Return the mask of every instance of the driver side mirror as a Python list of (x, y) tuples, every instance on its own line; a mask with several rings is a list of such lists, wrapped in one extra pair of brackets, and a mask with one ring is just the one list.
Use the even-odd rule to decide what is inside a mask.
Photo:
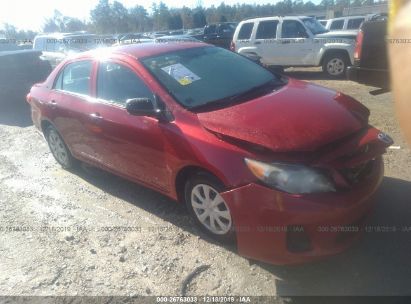
[(132, 115), (139, 116), (146, 116), (153, 117), (157, 118), (160, 111), (156, 109), (155, 108), (153, 102), (148, 98), (135, 98), (131, 99), (126, 100), (126, 111)]
[(161, 122), (170, 122), (174, 120), (174, 116), (167, 108), (162, 100), (156, 95), (154, 95), (154, 102), (148, 98), (138, 98), (128, 99), (126, 102), (126, 109), (129, 114), (137, 116), (146, 116), (156, 118)]

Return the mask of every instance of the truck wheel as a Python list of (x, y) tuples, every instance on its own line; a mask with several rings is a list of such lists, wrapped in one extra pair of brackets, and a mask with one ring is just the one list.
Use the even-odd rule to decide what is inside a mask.
[(332, 53), (334, 54), (330, 54), (326, 55), (323, 61), (322, 69), (329, 77), (334, 78), (342, 78), (345, 74), (348, 64), (348, 59), (346, 55), (341, 53)]
[(185, 203), (192, 217), (198, 226), (208, 235), (221, 242), (228, 243), (232, 243), (235, 239), (234, 224), (232, 218), (231, 213), (227, 204), (220, 194), (224, 190), (222, 183), (212, 175), (201, 172), (192, 176), (187, 182), (185, 186)]

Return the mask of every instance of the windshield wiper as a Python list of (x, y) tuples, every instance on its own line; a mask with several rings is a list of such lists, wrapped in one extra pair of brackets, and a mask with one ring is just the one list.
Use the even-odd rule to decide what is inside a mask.
[(209, 109), (215, 107), (217, 108), (226, 107), (240, 101), (248, 100), (250, 98), (244, 99), (247, 97), (255, 94), (259, 92), (268, 92), (272, 91), (276, 88), (280, 87), (286, 84), (286, 81), (280, 78), (280, 80), (272, 79), (260, 85), (258, 85), (240, 93), (220, 99), (208, 102), (198, 106), (191, 107), (190, 110), (200, 111), (205, 109)]
[(232, 96), (228, 97), (229, 102), (231, 102), (240, 98), (246, 97), (247, 96), (251, 94), (254, 94), (260, 91), (264, 90), (264, 91), (269, 89), (270, 90), (274, 88), (274, 85), (279, 85), (273, 79), (269, 81), (260, 85), (253, 87), (243, 92), (241, 92)]

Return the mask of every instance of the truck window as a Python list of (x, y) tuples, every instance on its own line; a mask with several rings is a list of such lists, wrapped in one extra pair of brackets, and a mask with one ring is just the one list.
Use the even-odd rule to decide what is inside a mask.
[(244, 24), (243, 23), (239, 32), (237, 40), (238, 39), (250, 39), (254, 23), (245, 23)]
[(299, 21), (293, 20), (287, 20), (282, 22), (282, 38), (307, 38), (308, 36), (304, 27)]
[(257, 27), (256, 39), (271, 39), (276, 38), (276, 34), (278, 22), (277, 20), (272, 20), (274, 21), (265, 21), (259, 22), (258, 29)]
[(356, 18), (348, 20), (347, 29), (359, 29), (359, 28), (361, 24), (364, 20), (364, 18)]
[(336, 20), (331, 23), (330, 30), (339, 30), (343, 29), (344, 21), (345, 20)]

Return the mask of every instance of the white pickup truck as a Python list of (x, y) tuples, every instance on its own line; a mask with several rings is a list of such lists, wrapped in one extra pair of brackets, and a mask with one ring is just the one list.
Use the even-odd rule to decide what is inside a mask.
[(344, 76), (347, 66), (352, 65), (357, 31), (339, 31), (331, 32), (326, 29), (314, 18), (302, 16), (287, 16), (285, 17), (269, 17), (250, 19), (240, 22), (236, 29), (231, 46), (232, 50), (258, 61), (262, 64), (268, 66), (280, 67), (303, 66), (322, 66), (324, 72), (330, 76), (336, 78)]

